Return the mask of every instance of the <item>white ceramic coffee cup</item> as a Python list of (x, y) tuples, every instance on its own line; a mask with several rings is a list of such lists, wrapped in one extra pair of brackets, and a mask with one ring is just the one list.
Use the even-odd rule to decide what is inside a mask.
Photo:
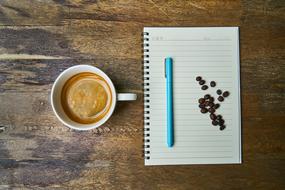
[[(136, 94), (132, 93), (116, 93), (116, 92), (115, 88), (111, 80), (104, 72), (97, 68), (93, 66), (87, 65), (76, 65), (78, 66), (73, 66), (63, 71), (57, 78), (54, 83), (52, 87), (51, 94), (51, 102), (52, 108), (57, 118), (65, 125), (73, 129), (80, 130), (87, 130), (96, 128), (100, 126), (106, 122), (111, 116), (112, 115), (116, 105), (117, 100), (118, 101), (129, 101), (136, 100), (137, 96)], [(89, 72), (94, 73), (104, 78), (107, 82), (111, 90), (112, 96), (112, 103), (110, 107), (109, 111), (102, 119), (95, 123), (89, 124), (82, 124), (74, 121), (69, 118), (65, 113), (62, 107), (61, 102), (61, 92), (64, 85), (68, 79), (77, 74), (78, 74), (83, 72)]]

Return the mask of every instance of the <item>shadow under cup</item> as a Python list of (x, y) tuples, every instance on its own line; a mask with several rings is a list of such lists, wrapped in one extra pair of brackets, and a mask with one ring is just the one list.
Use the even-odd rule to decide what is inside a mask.
[[(79, 66), (74, 66), (62, 72), (58, 77), (54, 83), (51, 93), (51, 102), (53, 110), (58, 119), (64, 124), (69, 127), (74, 129), (81, 130), (85, 130), (92, 129), (98, 127), (107, 121), (112, 114), (114, 110), (117, 101), (116, 92), (113, 84), (109, 77), (102, 71), (99, 69), (95, 67), (87, 65), (77, 65)], [(90, 123), (81, 123), (74, 120), (69, 116), (66, 113), (66, 109), (63, 108), (62, 103), (62, 91), (64, 87), (65, 84), (73, 77), (77, 75), (84, 73), (92, 73), (101, 77), (105, 80), (107, 84), (110, 89), (111, 95), (111, 102), (108, 110), (100, 120)]]

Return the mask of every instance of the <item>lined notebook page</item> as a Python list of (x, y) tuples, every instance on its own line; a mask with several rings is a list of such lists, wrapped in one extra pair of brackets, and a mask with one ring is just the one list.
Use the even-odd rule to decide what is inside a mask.
[[(149, 159), (144, 160), (146, 165), (202, 164), (235, 163), (241, 163), (240, 100), (239, 49), (238, 27), (221, 27), (187, 28), (151, 27), (146, 27), (143, 31), (148, 33), (149, 55), (149, 68), (150, 120), (150, 137)], [(167, 147), (166, 138), (166, 83), (164, 75), (164, 59), (171, 56), (173, 60), (174, 133), (174, 145), (171, 149)], [(225, 121), (226, 130), (220, 131), (218, 126), (212, 126), (209, 114), (201, 114), (198, 104), (198, 99), (208, 93), (217, 98), (216, 90), (230, 91), (230, 96), (221, 103), (221, 107), (215, 112), (222, 115)], [(204, 91), (195, 79), (198, 76), (202, 76), (206, 81), (208, 85), (211, 80), (216, 81), (217, 86)]]

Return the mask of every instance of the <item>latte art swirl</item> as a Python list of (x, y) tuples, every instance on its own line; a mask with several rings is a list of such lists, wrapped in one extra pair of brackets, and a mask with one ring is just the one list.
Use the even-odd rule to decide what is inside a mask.
[(110, 88), (107, 82), (103, 78), (93, 73), (84, 72), (86, 73), (81, 73), (74, 76), (67, 81), (64, 86), (62, 90), (61, 97), (62, 106), (66, 114), (74, 121), (84, 124), (88, 124), (97, 122), (103, 118), (108, 112), (110, 108), (112, 101), (112, 96)]

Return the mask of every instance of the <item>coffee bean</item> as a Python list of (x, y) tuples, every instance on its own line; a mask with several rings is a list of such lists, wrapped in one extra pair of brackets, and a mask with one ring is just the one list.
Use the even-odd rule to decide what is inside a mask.
[(216, 86), (216, 82), (215, 81), (211, 81), (210, 84), (211, 87), (215, 87)]
[(214, 114), (210, 114), (211, 121), (212, 120), (216, 120), (216, 115)]
[(209, 99), (211, 97), (210, 94), (206, 94), (204, 97), (205, 99)]
[(203, 90), (207, 90), (208, 88), (208, 86), (206, 85), (204, 85), (200, 88)]
[(215, 109), (214, 108), (210, 108), (207, 110), (211, 113), (214, 113), (215, 111)]
[(212, 108), (214, 105), (214, 103), (213, 102), (209, 102), (208, 106)]
[(221, 119), (217, 121), (220, 123), (218, 124), (223, 125), (224, 124), (224, 120), (222, 119)]
[(221, 115), (217, 115), (217, 120), (221, 120), (222, 118), (222, 116)]
[(209, 111), (205, 108), (201, 108), (200, 112), (201, 110), (201, 113), (207, 113)]
[(209, 103), (209, 101), (205, 101), (205, 106), (209, 106), (210, 101)]
[(219, 95), (223, 94), (221, 93), (223, 92), (219, 89), (215, 92)]
[(218, 109), (220, 106), (220, 104), (216, 103), (218, 104), (215, 104), (213, 108), (216, 109)]
[(228, 97), (229, 96), (229, 92), (227, 91), (226, 90), (223, 94), (223, 97)]
[(210, 102), (214, 102), (214, 97), (210, 97), (209, 100)]
[(219, 123), (215, 120), (213, 120), (212, 123), (212, 125), (217, 126), (218, 124)]
[(202, 77), (201, 76), (197, 76), (196, 79), (196, 81), (201, 81), (202, 79)]
[(221, 125), (220, 128), (221, 131), (225, 129), (227, 127), (225, 125)]
[(205, 80), (200, 80), (199, 83), (200, 85), (204, 85), (205, 84)]
[(205, 101), (205, 99), (203, 98), (201, 98), (197, 101), (201, 104), (203, 104)]
[(219, 96), (218, 99), (218, 101), (223, 102), (224, 100), (225, 99), (221, 96)]
[(203, 104), (199, 104), (199, 108), (205, 108), (205, 105)]

